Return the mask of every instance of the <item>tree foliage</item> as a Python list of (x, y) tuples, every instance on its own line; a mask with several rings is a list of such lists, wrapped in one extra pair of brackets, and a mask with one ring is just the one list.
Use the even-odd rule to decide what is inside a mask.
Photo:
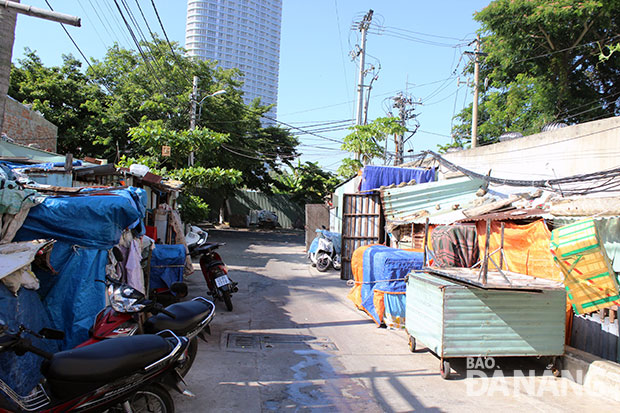
[[(620, 31), (620, 2), (596, 0), (495, 0), (474, 16), (481, 23), (483, 38), (482, 50), (486, 55), (481, 58), (480, 73), (481, 79), (487, 78), (488, 88), (481, 87), (479, 107), (479, 143), (494, 142), (503, 132), (518, 131), (525, 135), (540, 131), (541, 126), (551, 122), (577, 123), (618, 114), (620, 110), (620, 83), (616, 81), (620, 72), (620, 58), (617, 53), (609, 53), (606, 59), (600, 59), (601, 50), (613, 50), (615, 39)], [(470, 141), (471, 105), (458, 115), (453, 135), (464, 143)]]
[(350, 128), (352, 132), (345, 137), (341, 148), (354, 154), (354, 159), (346, 158), (339, 169), (339, 174), (346, 177), (351, 176), (352, 169), (361, 167), (370, 163), (376, 158), (383, 158), (385, 155), (384, 150), (380, 143), (384, 141), (388, 135), (401, 134), (407, 131), (406, 127), (401, 124), (398, 118), (394, 117), (379, 117), (369, 124), (363, 125), (356, 125)]
[(292, 166), (290, 172), (285, 172), (278, 176), (276, 185), (277, 192), (290, 194), (292, 199), (300, 205), (304, 205), (308, 203), (323, 203), (325, 197), (333, 192), (334, 187), (339, 184), (340, 180), (332, 173), (322, 170), (317, 163), (309, 162), (302, 163), (299, 161), (296, 165)]
[[(45, 68), (34, 52), (29, 53), (12, 72), (10, 94), (24, 103), (31, 103), (51, 121), (59, 125), (59, 151), (71, 152), (77, 156), (92, 156), (127, 165), (139, 160), (158, 170), (202, 184), (213, 185), (223, 192), (236, 185), (269, 191), (273, 183), (272, 172), (279, 172), (282, 164), (288, 164), (298, 156), (296, 149), (298, 142), (288, 131), (274, 126), (263, 126), (261, 119), (270, 108), (256, 101), (249, 105), (244, 104), (241, 90), (242, 75), (237, 69), (223, 69), (208, 61), (200, 61), (185, 57), (184, 50), (175, 43), (171, 45), (156, 38), (151, 42), (141, 42), (142, 53), (113, 45), (101, 61), (93, 60), (90, 67), (82, 74), (79, 61), (67, 56), (62, 67)], [(193, 75), (198, 77), (200, 109), (195, 130), (189, 131)], [(195, 151), (195, 168), (186, 168), (188, 154)], [(161, 157), (161, 147), (171, 146), (171, 157)], [(217, 90), (227, 91), (221, 96), (205, 97)], [(226, 171), (227, 183), (222, 183), (222, 171)]]

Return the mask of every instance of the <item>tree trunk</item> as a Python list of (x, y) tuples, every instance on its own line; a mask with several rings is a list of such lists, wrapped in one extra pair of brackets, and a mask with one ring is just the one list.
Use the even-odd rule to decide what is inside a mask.
[[(3, 129), (3, 125), (5, 108), (6, 96), (8, 92), (12, 53), (15, 31), (16, 13), (7, 9), (7, 8), (0, 6), (0, 133)], [(20, 0), (12, 0), (19, 3)]]

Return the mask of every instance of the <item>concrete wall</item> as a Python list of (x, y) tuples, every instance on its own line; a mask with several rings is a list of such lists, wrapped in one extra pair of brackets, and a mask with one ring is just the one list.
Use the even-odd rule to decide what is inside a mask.
[[(557, 178), (614, 168), (620, 166), (620, 116), (567, 127), (495, 144), (457, 152), (445, 154), (445, 158), (457, 165), (486, 175), (491, 168), (493, 177), (512, 179), (540, 180)], [(444, 179), (450, 175), (447, 168), (441, 166), (438, 179)]]
[(22, 104), (7, 96), (6, 101), (3, 127), (1, 132), (16, 141), (14, 142), (24, 145), (32, 145), (36, 147), (47, 151), (56, 152), (57, 148), (57, 134), (58, 128), (52, 123), (48, 121), (40, 114), (31, 110)]

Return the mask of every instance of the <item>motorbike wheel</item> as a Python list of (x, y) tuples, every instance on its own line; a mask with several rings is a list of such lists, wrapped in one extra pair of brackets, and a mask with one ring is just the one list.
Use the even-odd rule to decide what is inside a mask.
[(340, 270), (341, 268), (341, 258), (340, 254), (336, 254), (333, 259), (332, 261), (332, 265), (335, 270)]
[(233, 306), (231, 298), (231, 294), (230, 290), (226, 289), (228, 290), (222, 290), (221, 292), (222, 298), (228, 311), (232, 311), (233, 310)]
[(185, 359), (184, 361), (177, 369), (179, 373), (184, 378), (191, 368), (193, 364), (196, 357), (197, 352), (198, 342), (197, 337), (193, 337), (189, 342), (189, 344), (186, 350)]
[(327, 271), (331, 263), (331, 257), (326, 253), (323, 252), (316, 255), (316, 267), (318, 271), (323, 272)]
[[(132, 412), (137, 413), (143, 412), (174, 413), (174, 403), (172, 398), (168, 391), (160, 385), (156, 384), (149, 384), (132, 395), (128, 402)], [(126, 411), (120, 405), (117, 411)]]

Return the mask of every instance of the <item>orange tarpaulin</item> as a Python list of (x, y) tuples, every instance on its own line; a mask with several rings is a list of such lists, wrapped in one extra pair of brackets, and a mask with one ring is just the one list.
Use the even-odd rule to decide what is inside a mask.
[[(551, 233), (542, 219), (526, 225), (519, 225), (512, 223), (505, 223), (504, 236), (504, 255), (505, 259), (502, 268), (514, 272), (562, 282), (564, 278), (561, 272), (554, 262), (553, 257), (549, 249)], [(501, 222), (491, 222), (491, 230), (489, 254), (501, 246)], [(478, 221), (477, 225), (478, 239), (481, 257), (483, 257), (486, 239), (486, 221)], [(492, 257), (496, 264), (499, 265), (499, 253), (495, 253)], [(489, 261), (489, 270), (495, 270), (494, 265)]]
[(352, 288), (347, 297), (355, 304), (358, 309), (363, 309), (362, 305), (361, 292), (362, 285), (363, 279), (363, 261), (364, 251), (368, 248), (373, 245), (380, 245), (378, 244), (369, 244), (358, 248), (353, 252), (351, 262), (351, 268), (353, 277), (355, 284)]

